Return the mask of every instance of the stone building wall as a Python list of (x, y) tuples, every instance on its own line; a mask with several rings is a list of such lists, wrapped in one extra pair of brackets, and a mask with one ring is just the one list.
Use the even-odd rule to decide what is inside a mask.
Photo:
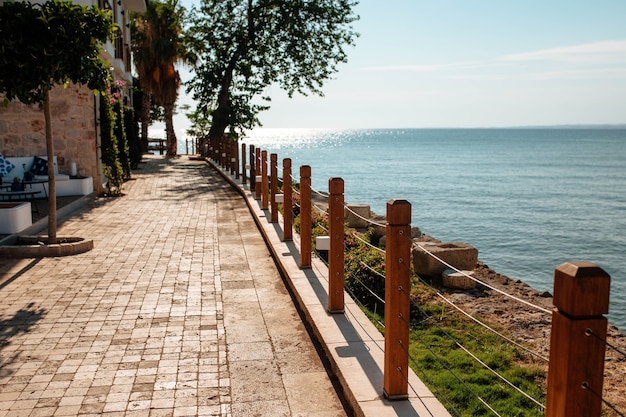
[[(102, 176), (96, 127), (95, 109), (97, 98), (86, 86), (70, 85), (66, 88), (58, 86), (51, 91), (51, 113), (54, 154), (56, 155), (60, 173), (70, 174), (70, 162), (76, 162), (78, 175), (94, 177), (94, 190), (101, 191)], [(8, 107), (0, 106), (0, 152), (7, 157), (46, 155), (45, 126), (43, 111), (36, 105), (26, 105), (13, 100)]]

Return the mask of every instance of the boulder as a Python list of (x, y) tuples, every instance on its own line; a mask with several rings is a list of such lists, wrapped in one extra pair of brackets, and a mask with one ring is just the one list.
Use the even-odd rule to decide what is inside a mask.
[(431, 255), (431, 254), (459, 270), (474, 270), (478, 261), (478, 250), (469, 244), (461, 242), (418, 242), (424, 249), (416, 245), (413, 246), (412, 255), (414, 272), (420, 275), (424, 275), (432, 277), (441, 277), (444, 270), (451, 268)]
[(353, 228), (367, 228), (372, 224), (368, 221), (371, 217), (371, 210), (369, 205), (363, 204), (346, 204), (346, 206), (344, 209), (344, 217), (346, 221), (347, 226)]

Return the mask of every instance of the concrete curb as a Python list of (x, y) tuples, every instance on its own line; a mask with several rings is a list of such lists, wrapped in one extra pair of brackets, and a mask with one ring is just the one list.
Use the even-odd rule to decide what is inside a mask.
[(245, 184), (240, 184), (233, 176), (209, 160), (208, 163), (243, 196), (266, 243), (311, 333), (311, 337), (321, 346), (332, 373), (339, 380), (341, 394), (354, 415), (366, 417), (417, 416), (425, 415), (450, 416), (445, 408), (415, 374), (411, 369), (409, 373), (409, 399), (402, 401), (389, 401), (383, 395), (384, 339), (380, 333), (348, 295), (344, 293), (345, 309), (344, 314), (330, 314), (326, 308), (328, 300), (327, 285), (327, 267), (318, 259), (314, 258), (312, 269), (301, 269), (295, 259), (299, 259), (298, 236), (294, 234), (294, 241), (284, 243), (281, 239), (282, 231), (280, 227), (282, 220), (279, 215), (279, 223), (269, 223), (269, 210), (263, 210)]

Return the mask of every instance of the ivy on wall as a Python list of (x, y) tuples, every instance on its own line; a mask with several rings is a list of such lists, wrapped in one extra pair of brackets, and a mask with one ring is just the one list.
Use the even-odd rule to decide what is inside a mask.
[(108, 97), (104, 94), (100, 94), (100, 115), (101, 143), (102, 161), (104, 174), (107, 179), (106, 186), (111, 194), (120, 194), (124, 178), (122, 166), (120, 162), (119, 155), (118, 140), (115, 134), (116, 115), (113, 109), (113, 105)]

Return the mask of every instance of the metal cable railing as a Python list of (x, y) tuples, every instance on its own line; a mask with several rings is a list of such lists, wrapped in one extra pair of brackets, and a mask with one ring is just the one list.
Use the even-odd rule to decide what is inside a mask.
[[(545, 408), (545, 406), (522, 390), (490, 366), (476, 354), (472, 352), (446, 330), (437, 325), (436, 320), (417, 305), (407, 291), (403, 290), (404, 295), (410, 300), (410, 305), (419, 310), (426, 318), (420, 323), (432, 323), (439, 328), (440, 332), (448, 337), (458, 349), (468, 355), (477, 364), (487, 370), (506, 386), (514, 390), (540, 408)], [(409, 275), (428, 288), (448, 305), (471, 321), (487, 330), (513, 346), (543, 361), (548, 361), (546, 357), (532, 350), (510, 338), (473, 316), (448, 298), (440, 291), (412, 272)], [(501, 290), (456, 268), (435, 255), (425, 247), (405, 236), (410, 241), (413, 248), (417, 248), (442, 264), (480, 285), (517, 302), (546, 314), (552, 314), (552, 311)], [(312, 207), (311, 215), (312, 225), (328, 233), (328, 228), (323, 225), (324, 220), (313, 214), (315, 212), (326, 215), (328, 211), (314, 203), (310, 203)], [(359, 275), (354, 275), (352, 280), (379, 302), (385, 305), (385, 299), (368, 285)], [(356, 212), (344, 203), (344, 209), (351, 214), (373, 226), (384, 228), (388, 225), (367, 218)], [(586, 335), (596, 338), (623, 357), (626, 355), (620, 347), (599, 336), (588, 329)], [(361, 272), (384, 280), (386, 275), (380, 272), (363, 260), (358, 263), (368, 272)], [(615, 406), (602, 397), (600, 393), (593, 391), (588, 384), (582, 383), (583, 387), (602, 400), (605, 405), (621, 416), (625, 416)], [(372, 244), (353, 231), (352, 236), (363, 245), (384, 254), (385, 251)], [(297, 184), (294, 180), (294, 212), (301, 208), (299, 203), (295, 201), (301, 195)], [(366, 309), (350, 287), (345, 289), (361, 308)], [(495, 415), (499, 415), (497, 411), (478, 395), (478, 400)], [(310, 191), (323, 198), (328, 198), (329, 195), (316, 190), (311, 187)], [(417, 364), (415, 358), (411, 356), (407, 345), (401, 347), (405, 349), (411, 363)], [(411, 332), (411, 324), (406, 318), (402, 318)], [(383, 323), (377, 322), (383, 327)], [(432, 354), (436, 356), (429, 347)], [(405, 267), (410, 268), (405, 263)]]

